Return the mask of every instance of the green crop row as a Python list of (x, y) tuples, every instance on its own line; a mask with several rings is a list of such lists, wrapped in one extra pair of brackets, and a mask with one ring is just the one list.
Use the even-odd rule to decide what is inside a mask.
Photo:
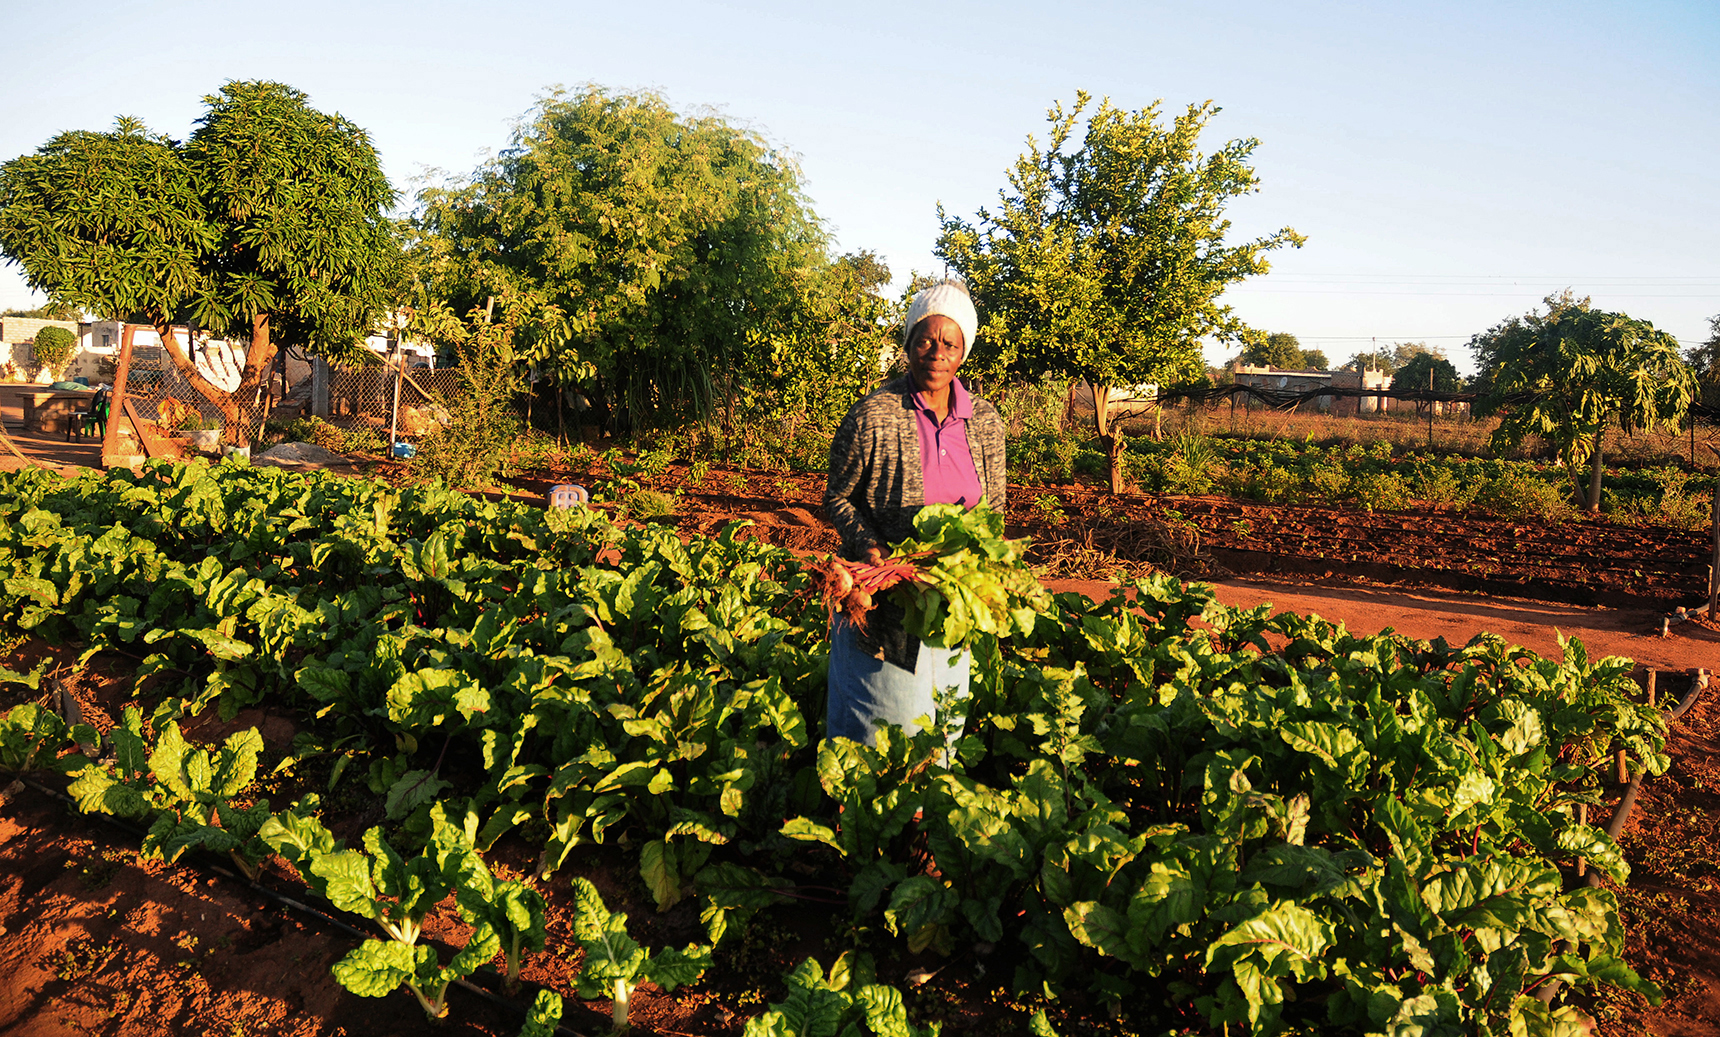
[[(1447, 506), (1515, 519), (1532, 518), (1556, 521), (1575, 517), (1570, 480), (1558, 463), (1477, 458), (1418, 451), (1394, 453), (1391, 442), (1329, 447), (1298, 440), (1219, 437), (1187, 433), (1161, 441), (1130, 439), (1123, 463), (1129, 480), (1146, 491), (1195, 494), (1217, 493), (1270, 503), (1308, 503), (1362, 507), (1371, 510), (1401, 510), (1422, 504)], [(1601, 511), (1617, 520), (1698, 529), (1709, 522), (1712, 483), (1674, 466), (1608, 470)], [(1012, 442), (1012, 475), (1027, 482), (1104, 474), (1104, 458), (1096, 445), (1045, 433)]]
[[(1568, 883), (1564, 867), (1580, 857), (1621, 884), (1629, 872), (1615, 843), (1577, 815), (1601, 796), (1594, 765), (1621, 747), (1642, 772), (1666, 768), (1660, 712), (1632, 701), (1628, 660), (1589, 660), (1576, 642), (1555, 662), (1486, 637), (1460, 650), (1383, 635), (1360, 639), (1315, 619), (1221, 606), (1206, 587), (1151, 578), (1098, 603), (1060, 594), (1029, 636), (977, 643), (974, 696), (912, 736), (881, 730), (876, 748), (824, 739), (825, 614), (808, 574), (793, 554), (736, 537), (682, 539), (662, 528), (618, 528), (596, 513), (487, 503), (451, 492), (246, 468), (157, 465), (69, 481), (34, 471), (0, 476), (0, 624), (142, 658), (138, 672), (164, 695), (150, 724), (164, 733), (182, 712), (263, 704), (302, 710), (325, 743), (367, 746), (370, 778), (403, 834), (433, 846), (439, 817), (467, 817), (474, 854), (511, 830), (542, 845), (540, 877), (548, 878), (579, 845), (625, 835), (660, 910), (695, 897), (717, 957), (756, 912), (786, 900), (791, 863), (846, 891), (855, 941), (895, 939), (911, 951), (974, 952), (1018, 991), (1053, 995), (1078, 988), (1155, 1032), (1241, 1022), (1260, 1033), (1557, 1033), (1581, 1015), (1572, 1004), (1533, 996), (1556, 977), (1565, 991), (1602, 983), (1658, 995), (1625, 964), (1614, 893)], [(229, 816), (201, 801), (162, 834), (182, 841)], [(797, 998), (834, 986), (807, 971)]]

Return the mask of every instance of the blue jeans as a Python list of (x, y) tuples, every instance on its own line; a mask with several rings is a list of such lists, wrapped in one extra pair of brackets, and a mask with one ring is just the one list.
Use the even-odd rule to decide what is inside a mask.
[[(828, 669), (827, 738), (844, 737), (870, 746), (875, 744), (875, 720), (901, 726), (907, 734), (920, 730), (919, 718), (935, 718), (934, 687), (966, 698), (969, 693), (971, 650), (939, 649), (920, 643), (915, 669), (910, 671), (870, 655), (860, 644), (858, 633), (847, 617), (836, 615), (831, 628), (832, 643)], [(950, 734), (952, 739), (960, 734), (959, 718)]]

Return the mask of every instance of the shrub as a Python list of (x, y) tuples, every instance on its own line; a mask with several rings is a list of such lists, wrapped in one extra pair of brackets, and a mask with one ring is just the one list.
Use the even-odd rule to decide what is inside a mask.
[(1294, 503), (1302, 498), (1302, 480), (1295, 472), (1275, 465), (1266, 464), (1247, 473), (1239, 488), (1242, 496), (1269, 503)]
[(1315, 464), (1306, 481), (1308, 496), (1325, 504), (1343, 499), (1350, 491), (1350, 478), (1341, 465), (1331, 461), (1322, 461)]
[(1407, 482), (1397, 472), (1361, 472), (1351, 480), (1351, 489), (1358, 503), (1370, 511), (1388, 511), (1403, 510), (1409, 506), (1411, 499)]
[(480, 489), (489, 486), (507, 467), (522, 426), (512, 401), (525, 384), (512, 359), (494, 338), (478, 333), (459, 346), (459, 392), (447, 404), (451, 420), (430, 432), (419, 443), (416, 464), (423, 472), (459, 489)]
[(1161, 472), (1166, 492), (1185, 494), (1203, 494), (1209, 492), (1221, 470), (1219, 458), (1211, 440), (1206, 437), (1185, 432), (1179, 435), (1161, 462)]
[(1562, 488), (1512, 469), (1507, 469), (1483, 485), (1474, 497), (1477, 506), (1502, 518), (1513, 520), (1532, 518), (1558, 525), (1574, 516), (1574, 509)]
[(1636, 482), (1649, 481), (1647, 492), (1628, 494), (1623, 488), (1603, 490), (1603, 509), (1616, 520), (1644, 525), (1660, 525), (1689, 530), (1704, 529), (1710, 524), (1712, 501), (1710, 493), (1693, 492), (1687, 487), (1693, 475), (1678, 468), (1668, 466), (1643, 470)]
[(1462, 506), (1468, 505), (1475, 497), (1478, 487), (1473, 481), (1460, 479), (1450, 468), (1435, 464), (1418, 471), (1411, 477), (1410, 492), (1417, 499), (1435, 504)]
[(625, 498), (625, 506), (628, 514), (634, 518), (642, 520), (670, 516), (675, 514), (675, 502), (669, 495), (649, 490), (639, 489), (634, 491)]
[(78, 349), (78, 337), (69, 330), (55, 326), (48, 326), (40, 329), (35, 336), (32, 350), (34, 361), (40, 369), (46, 369), (57, 377)]

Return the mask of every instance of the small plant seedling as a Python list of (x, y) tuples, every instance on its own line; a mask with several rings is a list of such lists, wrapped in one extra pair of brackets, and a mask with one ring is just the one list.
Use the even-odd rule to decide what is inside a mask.
[(1037, 497), (1034, 503), (1035, 509), (1039, 512), (1053, 525), (1062, 525), (1066, 520), (1066, 515), (1063, 509), (1061, 499), (1054, 494), (1044, 494)]

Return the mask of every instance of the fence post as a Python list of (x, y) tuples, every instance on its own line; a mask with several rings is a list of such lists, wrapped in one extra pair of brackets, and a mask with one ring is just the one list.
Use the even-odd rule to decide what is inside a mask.
[(397, 349), (395, 358), (395, 375), (391, 410), (390, 433), (389, 439), (391, 456), (395, 445), (398, 441), (397, 433), (399, 406), (401, 387), (405, 367), (403, 350)]
[(1713, 551), (1711, 561), (1708, 594), (1708, 615), (1712, 620), (1720, 608), (1720, 477), (1717, 477), (1712, 491), (1713, 497), (1712, 520)]
[(330, 416), (330, 372), (327, 360), (319, 356), (313, 358), (312, 378), (311, 408), (313, 416), (326, 419)]

